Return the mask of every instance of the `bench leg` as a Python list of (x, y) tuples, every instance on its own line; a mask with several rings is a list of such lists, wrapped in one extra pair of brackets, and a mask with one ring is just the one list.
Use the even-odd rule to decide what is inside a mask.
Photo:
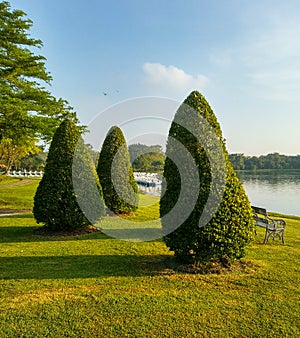
[(271, 236), (274, 241), (276, 237), (277, 238), (281, 239), (283, 244), (284, 244), (284, 230), (282, 231), (278, 231), (272, 232), (274, 231), (269, 231), (267, 228), (266, 231), (265, 236), (263, 244), (266, 244), (268, 241), (270, 237)]
[(267, 228), (266, 229), (265, 236), (263, 244), (266, 244), (268, 240), (270, 235)]
[(281, 236), (282, 242), (284, 245), (284, 232), (283, 230)]

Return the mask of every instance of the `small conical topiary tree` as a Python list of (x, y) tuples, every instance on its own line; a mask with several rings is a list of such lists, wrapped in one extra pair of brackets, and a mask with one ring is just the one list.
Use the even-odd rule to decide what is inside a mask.
[(97, 167), (97, 171), (102, 188), (105, 202), (110, 211), (116, 214), (124, 214), (133, 212), (137, 209), (138, 203), (138, 187), (134, 177), (129, 154), (125, 139), (121, 130), (119, 127), (113, 126), (106, 135), (100, 154)]
[[(239, 181), (233, 168), (229, 161), (220, 126), (209, 104), (199, 92), (193, 91), (179, 108), (176, 113), (169, 132), (164, 170), (163, 194), (160, 203), (160, 211), (165, 242), (180, 260), (185, 262), (198, 261), (213, 261), (227, 264), (245, 255), (245, 248), (252, 238), (253, 234), (253, 224), (251, 206), (242, 185)], [(187, 201), (177, 213), (178, 218), (185, 213), (185, 209), (191, 208), (185, 219), (176, 228), (172, 229), (174, 217), (167, 217), (171, 212), (180, 198)], [(180, 196), (182, 185), (186, 181), (189, 188), (184, 198)], [(211, 214), (203, 225), (199, 221), (205, 212), (209, 214), (211, 210)], [(213, 143), (217, 143), (223, 159), (218, 158)], [(192, 173), (191, 167), (187, 165), (189, 156), (191, 157), (196, 173)], [(213, 181), (224, 175), (224, 180), (213, 186)], [(215, 209), (210, 206), (217, 201), (218, 203)], [(195, 194), (193, 198), (189, 201), (190, 195)], [(188, 156), (181, 149), (186, 149)], [(212, 189), (214, 189), (214, 194), (210, 195)], [(198, 128), (199, 135), (194, 131)], [(205, 123), (209, 125), (208, 129)]]
[[(50, 146), (43, 177), (40, 182), (35, 195), (33, 213), (35, 218), (38, 223), (44, 223), (45, 227), (51, 231), (64, 230), (66, 231), (87, 226), (98, 220), (105, 213), (105, 209), (101, 187), (97, 176), (95, 167), (89, 153), (84, 144), (77, 127), (71, 120), (64, 120), (57, 129), (54, 135)], [(93, 209), (93, 219), (87, 217), (80, 207), (77, 200), (77, 194), (82, 199), (83, 189), (85, 193), (85, 199), (89, 201), (89, 208)], [(73, 167), (74, 152), (77, 146), (75, 169)], [(74, 192), (73, 181), (75, 181), (78, 189)], [(98, 195), (95, 194), (95, 189)]]

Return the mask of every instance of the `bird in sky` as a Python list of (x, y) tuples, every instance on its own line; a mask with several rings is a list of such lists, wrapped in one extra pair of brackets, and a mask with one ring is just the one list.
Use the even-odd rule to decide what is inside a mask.
[[(106, 96), (112, 93), (110, 92), (104, 91), (102, 92), (104, 96)], [(119, 93), (119, 90), (116, 90), (113, 92), (118, 93)]]

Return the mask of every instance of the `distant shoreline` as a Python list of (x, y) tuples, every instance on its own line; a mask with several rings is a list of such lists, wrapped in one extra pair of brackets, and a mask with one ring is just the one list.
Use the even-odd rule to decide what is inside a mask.
[(280, 169), (248, 169), (235, 169), (236, 172), (247, 172), (251, 173), (264, 172), (299, 172), (300, 174), (300, 168), (298, 169), (284, 169), (280, 168)]

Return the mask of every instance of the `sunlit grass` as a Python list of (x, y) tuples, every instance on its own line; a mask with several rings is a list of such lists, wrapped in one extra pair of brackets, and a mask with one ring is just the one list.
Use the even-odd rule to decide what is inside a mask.
[(139, 197), (139, 207), (134, 213), (134, 217), (129, 216), (128, 218), (129, 218), (133, 221), (139, 222), (150, 221), (159, 219), (160, 215), (159, 214), (159, 197), (146, 195), (147, 194), (140, 194)]
[[(244, 270), (238, 269), (225, 274), (198, 275), (178, 272), (175, 268), (172, 254), (161, 240), (146, 242), (128, 242), (109, 237), (100, 232), (76, 236), (42, 236), (35, 230), (40, 228), (31, 214), (0, 217), (0, 337), (189, 337), (297, 337), (299, 333), (299, 289), (300, 219), (287, 218), (286, 245), (272, 240), (263, 246), (264, 229), (257, 229), (258, 233), (248, 251), (244, 261), (248, 264)], [(158, 215), (157, 197), (141, 196), (141, 202), (145, 206), (129, 218), (149, 221)], [(107, 216), (101, 221), (113, 227), (120, 217)]]
[(0, 331), (3, 337), (15, 337), (19, 336), (40, 337), (44, 336), (71, 337), (133, 337), (202, 337), (296, 337), (299, 329), (299, 233), (300, 221), (287, 219), (286, 246), (277, 241), (263, 245), (264, 229), (259, 229), (258, 234), (249, 250), (245, 261), (252, 263), (245, 271), (235, 271), (227, 274), (215, 275), (196, 275), (176, 272), (172, 267), (172, 255), (162, 241), (134, 243), (110, 238), (99, 232), (92, 234), (69, 237), (38, 236), (34, 231), (38, 227), (31, 215), (0, 218)]
[(26, 179), (12, 178), (8, 177), (0, 179), (0, 208), (19, 210), (31, 210), (33, 206), (33, 197), (37, 187), (39, 183), (39, 179)]
[(5, 175), (0, 175), (0, 186), (3, 185), (5, 185), (16, 182), (16, 179), (11, 177), (3, 176)]

